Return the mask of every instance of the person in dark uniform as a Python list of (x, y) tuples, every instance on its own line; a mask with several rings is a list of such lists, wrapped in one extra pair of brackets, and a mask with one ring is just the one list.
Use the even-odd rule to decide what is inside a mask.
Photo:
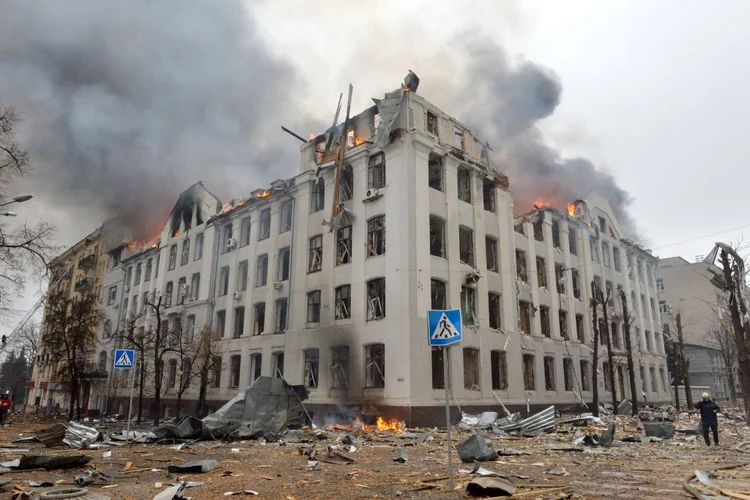
[(718, 432), (718, 424), (717, 415), (721, 408), (715, 402), (710, 399), (710, 395), (705, 392), (702, 395), (702, 399), (694, 405), (700, 411), (703, 434), (706, 445), (710, 447), (709, 428), (712, 432), (715, 447), (719, 445)]

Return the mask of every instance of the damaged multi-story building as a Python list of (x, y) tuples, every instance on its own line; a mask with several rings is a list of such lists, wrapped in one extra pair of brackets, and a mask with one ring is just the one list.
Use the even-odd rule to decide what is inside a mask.
[[(161, 294), (169, 316), (189, 335), (207, 325), (219, 341), (220, 354), (207, 395), (208, 409), (224, 403), (260, 375), (273, 376), (310, 388), (309, 412), (319, 421), (347, 414), (386, 415), (417, 424), (440, 423), (446, 382), (455, 400), (466, 411), (496, 406), (499, 398), (507, 407), (591, 404), (593, 371), (602, 369), (606, 356), (594, 367), (591, 362), (592, 322), (590, 282), (624, 290), (638, 318), (632, 327), (638, 347), (637, 382), (649, 401), (669, 401), (665, 356), (660, 334), (654, 274), (656, 258), (626, 239), (606, 201), (594, 193), (583, 203), (586, 216), (543, 207), (515, 218), (509, 179), (492, 164), (486, 141), (417, 94), (414, 79), (358, 115), (302, 144), (299, 174), (222, 205), (198, 183), (180, 197), (159, 238), (127, 258), (120, 256), (106, 278), (105, 309), (108, 318), (102, 336), (101, 355), (111, 367), (113, 346), (104, 339), (141, 305), (144, 292)], [(452, 347), (449, 361), (428, 345), (427, 310), (462, 308), (464, 332), (462, 344)], [(127, 389), (110, 390), (99, 406), (108, 412), (127, 412)], [(167, 388), (158, 412), (174, 416), (176, 402), (170, 391), (175, 367), (166, 359)], [(617, 355), (617, 398), (630, 397), (624, 358)], [(188, 413), (195, 410), (196, 392), (191, 388), (181, 404)], [(601, 401), (609, 401), (611, 387), (599, 376)], [(624, 343), (619, 329), (614, 347), (621, 354)], [(444, 380), (444, 363), (449, 363), (449, 381)]]

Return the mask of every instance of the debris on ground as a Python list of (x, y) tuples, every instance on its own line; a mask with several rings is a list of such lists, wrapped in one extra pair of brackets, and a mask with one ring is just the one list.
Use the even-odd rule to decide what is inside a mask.
[(92, 458), (86, 455), (44, 455), (23, 455), (18, 461), (18, 465), (9, 467), (17, 470), (38, 469), (54, 470), (61, 469), (67, 469), (81, 467), (90, 462)]
[(481, 476), (473, 479), (466, 485), (466, 493), (472, 496), (479, 496), (484, 497), (489, 496), (493, 497), (504, 496), (510, 496), (515, 494), (517, 489), (511, 479), (503, 476)]
[(483, 437), (478, 434), (473, 434), (471, 437), (456, 447), (458, 455), (462, 462), (470, 463), (476, 461), (487, 461), (496, 460), (498, 456), (491, 443), (491, 440)]
[(404, 463), (408, 460), (408, 456), (406, 450), (402, 448), (398, 450), (398, 456), (392, 460), (396, 461), (394, 462)]
[(217, 464), (217, 460), (200, 460), (180, 463), (169, 464), (167, 470), (171, 473), (206, 473), (213, 469)]
[(643, 425), (646, 436), (651, 437), (655, 437), (665, 439), (669, 439), (674, 437), (675, 433), (675, 427), (673, 424), (661, 422), (643, 422)]

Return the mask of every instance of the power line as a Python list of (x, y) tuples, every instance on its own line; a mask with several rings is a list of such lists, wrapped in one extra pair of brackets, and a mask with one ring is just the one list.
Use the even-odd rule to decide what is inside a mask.
[(658, 250), (675, 246), (696, 241), (710, 237), (745, 228), (750, 227), (750, 224), (743, 225), (728, 229), (705, 235), (674, 243), (669, 244), (654, 248), (654, 250)]

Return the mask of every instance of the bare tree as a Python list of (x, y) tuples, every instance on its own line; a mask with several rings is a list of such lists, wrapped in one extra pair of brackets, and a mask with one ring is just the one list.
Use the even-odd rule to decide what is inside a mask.
[(200, 332), (197, 341), (197, 345), (196, 354), (194, 362), (199, 384), (198, 415), (205, 416), (206, 408), (206, 398), (208, 385), (214, 382), (214, 372), (217, 367), (217, 362), (220, 365), (221, 354), (218, 340), (217, 340), (213, 331), (206, 325)]
[(28, 357), (30, 366), (33, 366), (34, 361), (39, 345), (39, 334), (40, 330), (38, 322), (33, 321), (29, 321), (18, 330), (16, 334), (15, 345), (22, 350), (26, 352)]
[(166, 315), (166, 311), (167, 307), (163, 300), (162, 294), (154, 294), (146, 299), (144, 305), (152, 315), (152, 323), (154, 328), (151, 332), (151, 348), (152, 366), (154, 370), (153, 382), (155, 411), (153, 419), (155, 427), (160, 424), (160, 416), (161, 398), (165, 357), (170, 353), (175, 352), (174, 343), (174, 328), (170, 331)]
[(734, 366), (737, 360), (737, 348), (729, 325), (725, 322), (720, 313), (717, 313), (717, 317), (706, 334), (706, 340), (711, 343), (717, 346), (722, 360), (725, 367), (725, 371), (724, 375), (727, 379), (730, 396), (730, 400), (735, 403), (737, 399), (737, 391), (734, 378)]
[(196, 338), (193, 331), (188, 331), (182, 321), (174, 321), (172, 325), (171, 337), (173, 341), (173, 351), (175, 355), (170, 362), (174, 361), (176, 373), (174, 375), (170, 374), (169, 385), (173, 387), (168, 387), (165, 394), (172, 390), (176, 396), (177, 416), (180, 417), (182, 413), (182, 400), (184, 395), (198, 376), (198, 371), (196, 367), (195, 359), (199, 352), (200, 346), (200, 338)]
[(683, 381), (685, 389), (686, 404), (688, 408), (692, 408), (693, 406), (691, 386), (690, 384), (689, 367), (690, 361), (686, 355), (683, 331), (682, 318), (681, 313), (677, 313), (676, 317), (677, 337), (680, 352), (681, 366), (681, 371), (683, 375)]
[(139, 425), (142, 420), (143, 401), (147, 391), (146, 382), (149, 372), (149, 360), (151, 352), (151, 347), (153, 343), (153, 336), (151, 327), (147, 325), (147, 320), (145, 312), (145, 307), (138, 314), (130, 315), (125, 321), (123, 329), (117, 333), (121, 343), (131, 346), (136, 352), (136, 373), (135, 375), (138, 379), (138, 410), (136, 420)]
[(635, 316), (631, 314), (628, 308), (626, 295), (623, 289), (619, 290), (623, 313), (623, 330), (626, 352), (627, 366), (629, 377), (632, 408), (632, 415), (638, 416), (638, 400), (633, 355), (633, 345), (631, 335), (631, 327), (635, 321)]
[(592, 281), (591, 286), (592, 297), (590, 302), (590, 306), (592, 310), (592, 319), (594, 336), (593, 340), (592, 363), (593, 367), (592, 372), (592, 385), (593, 407), (592, 412), (594, 416), (599, 416), (599, 408), (600, 404), (599, 400), (598, 381), (599, 340), (601, 334), (599, 330), (598, 311), (598, 307), (597, 298), (601, 293), (595, 282)]

